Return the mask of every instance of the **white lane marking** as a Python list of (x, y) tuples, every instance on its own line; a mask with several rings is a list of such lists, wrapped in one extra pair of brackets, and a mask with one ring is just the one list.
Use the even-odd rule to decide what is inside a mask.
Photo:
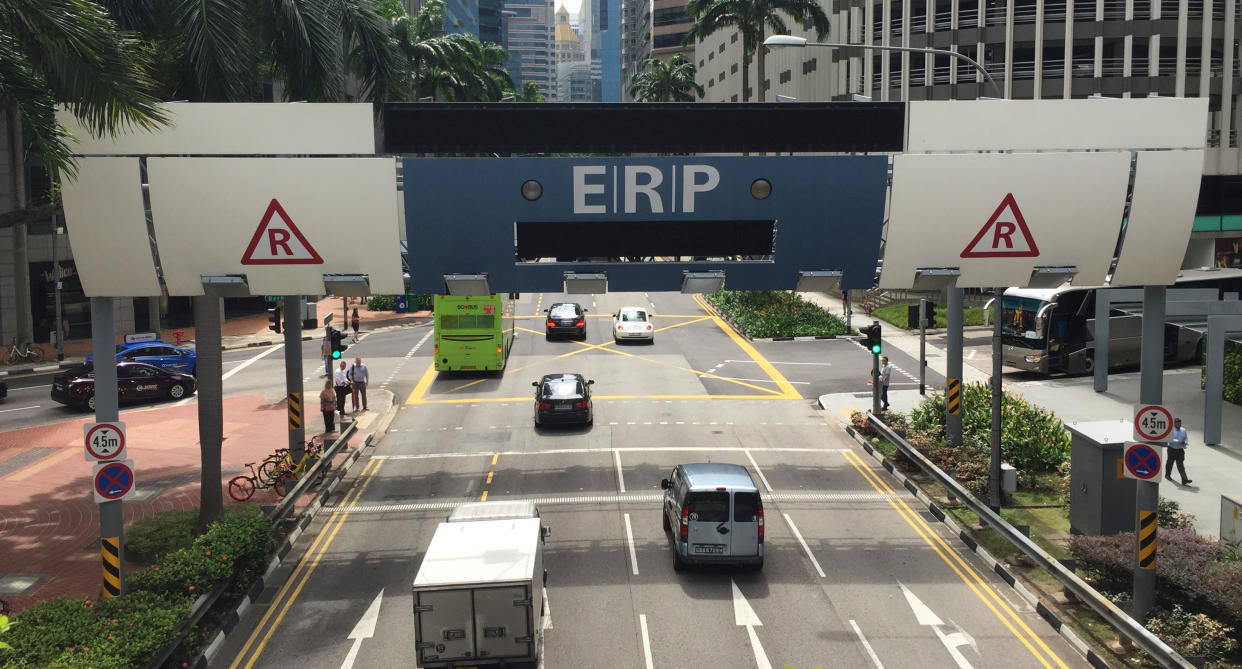
[[(749, 450), (765, 452), (841, 453), (853, 450), (846, 448), (808, 448), (786, 447), (762, 447), (752, 448), (719, 446), (715, 447), (683, 447), (638, 447), (616, 448), (571, 448), (528, 451), (496, 451), (453, 453), (404, 454), (382, 455), (373, 455), (372, 459), (404, 460), (490, 456), (497, 453), (502, 456), (607, 453), (615, 451), (640, 452), (741, 452)], [(512, 427), (506, 424), (506, 428)]]
[(651, 646), (649, 638), (647, 622), (645, 614), (640, 614), (639, 619), (642, 638), (645, 664), (646, 669), (653, 669), (653, 664)]
[(762, 627), (762, 623), (734, 581), (731, 581), (736, 625), (746, 627), (756, 663), (758, 669), (771, 669), (771, 665), (754, 629), (757, 625)]
[(771, 493), (773, 489), (763, 473), (761, 469), (748, 448), (744, 452), (747, 457), (766, 488), (767, 492)]
[(383, 595), (383, 588), (364, 613), (347, 638), (355, 640), (353, 644), (341, 666), (341, 669), (352, 669), (362, 642), (366, 639), (373, 637)]
[[(834, 363), (822, 362), (793, 362), (787, 361), (783, 362), (771, 361), (770, 364), (775, 365), (797, 365), (820, 366), (832, 366)], [(759, 361), (753, 360), (734, 360), (728, 359), (723, 362), (726, 363), (747, 363), (760, 364)]]
[(958, 626), (958, 631), (946, 634), (941, 628), (946, 624), (909, 589), (903, 583), (898, 583), (909, 605), (916, 615), (916, 619), (920, 625), (931, 627), (939, 639), (956, 663), (959, 669), (974, 669), (970, 663), (957, 647), (968, 644), (978, 652), (977, 646), (973, 638)]
[(969, 359), (973, 360), (976, 354), (976, 350), (970, 350), (967, 359)]
[(543, 629), (553, 629), (552, 615), (550, 608), (550, 604), (546, 587), (543, 590), (543, 606), (544, 610), (543, 625)]
[(381, 388), (386, 388), (387, 386), (399, 372), (405, 364), (423, 345), (426, 341), (434, 332), (434, 330), (429, 329), (424, 335), (392, 370), (388, 377), (380, 385)]
[(884, 669), (882, 664), (878, 657), (859, 627), (855, 620), (851, 619), (849, 621), (868, 655), (877, 669)]
[(825, 574), (820, 565), (789, 515), (786, 512), (783, 516), (795, 537), (804, 550), (819, 576), (824, 579)]
[(278, 344), (246, 360), (226, 373), (222, 375), (221, 380), (222, 382), (227, 380), (239, 372), (252, 364), (278, 350), (282, 350), (285, 344)]
[(0, 413), (4, 413), (24, 410), (40, 408), (40, 405), (32, 405), (34, 406), (21, 407), (17, 408), (0, 410)]
[(613, 451), (619, 492), (625, 493), (626, 489), (624, 481), (623, 471), (620, 458), (620, 451), (615, 449)]
[(26, 386), (11, 388), (9, 394), (12, 395), (13, 393), (25, 390), (33, 390), (37, 389), (50, 388), (52, 384), (45, 384), (39, 385)]
[[(769, 379), (756, 379), (732, 377), (727, 377), (716, 375), (710, 378), (756, 383), (777, 383), (776, 381)], [(796, 385), (809, 385), (811, 382), (787, 381), (788, 383)], [(706, 373), (714, 373), (710, 371)]]
[(633, 575), (637, 576), (639, 573), (636, 557), (636, 550), (632, 530), (630, 514), (625, 512), (624, 517), (630, 559)]

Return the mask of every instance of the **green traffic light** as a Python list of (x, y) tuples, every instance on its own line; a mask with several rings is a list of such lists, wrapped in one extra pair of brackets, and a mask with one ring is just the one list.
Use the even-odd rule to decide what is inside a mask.
[(878, 344), (873, 344), (871, 347), (871, 352), (874, 354), (880, 354), (881, 352), (881, 345), (877, 343)]
[(339, 359), (341, 356), (341, 351), (337, 350), (333, 350), (331, 355), (333, 359)]

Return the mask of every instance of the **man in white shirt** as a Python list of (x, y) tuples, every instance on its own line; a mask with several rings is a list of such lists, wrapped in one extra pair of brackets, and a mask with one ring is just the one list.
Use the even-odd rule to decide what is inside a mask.
[(348, 377), (347, 364), (345, 360), (341, 360), (338, 369), (334, 372), (333, 379), (333, 383), (337, 396), (337, 408), (343, 418), (349, 413), (345, 411), (345, 398), (350, 394), (350, 382)]
[(888, 391), (892, 372), (892, 367), (887, 356), (882, 356), (880, 360), (881, 364), (879, 372), (880, 394), (882, 405), (881, 409), (885, 411), (889, 409)]
[(369, 370), (362, 362), (360, 357), (356, 357), (353, 365), (350, 366), (347, 375), (351, 383), (352, 392), (351, 401), (351, 406), (354, 411), (358, 411), (359, 400), (361, 400), (362, 411), (367, 411), (367, 401), (366, 388), (369, 381)]

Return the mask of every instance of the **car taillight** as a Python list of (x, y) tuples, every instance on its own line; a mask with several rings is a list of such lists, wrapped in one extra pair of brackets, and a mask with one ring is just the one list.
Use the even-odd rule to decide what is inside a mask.
[(623, 326), (619, 325), (617, 327), (618, 332), (619, 331), (623, 330)]
[(679, 534), (682, 541), (688, 541), (688, 523), (689, 509), (688, 505), (683, 505), (681, 509), (681, 514)]
[(585, 321), (584, 320), (580, 320), (575, 323), (575, 327), (584, 327), (585, 323)]
[(575, 407), (580, 409), (584, 409), (588, 408), (588, 402), (584, 400), (575, 402)]
[(552, 320), (548, 320), (546, 324), (547, 327), (555, 327), (556, 323)]
[(551, 408), (551, 403), (541, 401), (537, 403), (537, 408), (541, 410), (546, 410)]
[(498, 356), (502, 354), (502, 346), (497, 346), (496, 352)]
[(646, 326), (646, 330), (650, 331), (650, 330), (654, 329), (651, 327), (653, 326), (649, 324)]
[(757, 516), (758, 520), (758, 542), (763, 544), (765, 535), (764, 510), (761, 504), (758, 508), (758, 512)]

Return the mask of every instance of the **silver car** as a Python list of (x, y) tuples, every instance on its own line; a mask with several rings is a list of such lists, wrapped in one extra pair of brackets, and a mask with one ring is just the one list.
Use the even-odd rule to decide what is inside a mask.
[(746, 468), (738, 465), (721, 463), (693, 463), (679, 465), (674, 468), (669, 478), (662, 480), (663, 496), (663, 526), (672, 541), (674, 570), (682, 570), (688, 565), (709, 564), (734, 564), (757, 570), (762, 568), (764, 560), (764, 511), (759, 491)]

